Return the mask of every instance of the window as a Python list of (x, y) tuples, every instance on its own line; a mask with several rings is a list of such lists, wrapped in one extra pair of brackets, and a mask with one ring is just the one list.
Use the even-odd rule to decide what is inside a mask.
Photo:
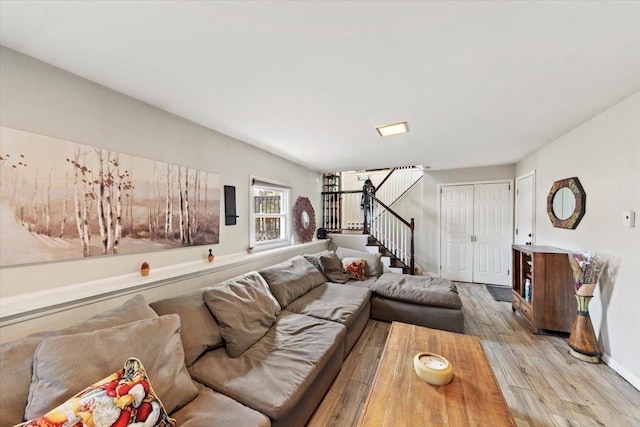
[(250, 207), (251, 211), (251, 218), (250, 245), (252, 248), (280, 243), (283, 244), (288, 243), (289, 233), (289, 207), (288, 205), (289, 187), (283, 184), (258, 178), (252, 178)]

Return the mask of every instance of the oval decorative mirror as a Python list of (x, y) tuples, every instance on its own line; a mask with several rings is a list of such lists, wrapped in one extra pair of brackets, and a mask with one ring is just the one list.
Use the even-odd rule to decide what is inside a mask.
[(316, 225), (315, 218), (315, 213), (310, 201), (307, 197), (298, 197), (293, 208), (293, 214), (294, 228), (296, 233), (302, 242), (307, 242), (311, 241), (314, 234)]
[(554, 227), (570, 229), (575, 229), (581, 220), (585, 213), (586, 195), (577, 177), (574, 177), (555, 181), (551, 188), (547, 198), (547, 212)]
[(302, 211), (301, 216), (301, 224), (304, 229), (310, 228), (309, 227), (310, 223), (310, 218), (308, 213), (306, 212), (308, 211)]

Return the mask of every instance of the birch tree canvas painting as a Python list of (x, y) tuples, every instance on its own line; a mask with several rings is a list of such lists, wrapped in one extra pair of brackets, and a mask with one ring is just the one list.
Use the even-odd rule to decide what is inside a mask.
[(219, 243), (220, 179), (216, 174), (35, 134), (0, 126), (0, 266), (4, 266), (105, 255), (147, 252), (170, 248)]

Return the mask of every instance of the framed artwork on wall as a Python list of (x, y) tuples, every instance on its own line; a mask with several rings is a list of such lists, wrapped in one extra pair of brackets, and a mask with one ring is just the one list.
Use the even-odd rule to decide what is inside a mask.
[(71, 142), (6, 127), (0, 127), (1, 146), (0, 151), (0, 267), (40, 262), (117, 254), (139, 253), (189, 246), (219, 243), (220, 203), (220, 177), (215, 174), (186, 167), (138, 157), (106, 149)]

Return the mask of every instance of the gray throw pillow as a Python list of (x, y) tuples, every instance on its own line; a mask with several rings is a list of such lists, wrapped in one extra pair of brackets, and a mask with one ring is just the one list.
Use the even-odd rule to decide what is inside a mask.
[(184, 361), (184, 354), (180, 337), (180, 317), (172, 314), (91, 332), (47, 338), (39, 345), (33, 358), (33, 376), (25, 415), (28, 420), (44, 414), (92, 384), (119, 370), (128, 358), (134, 357), (140, 360), (145, 367), (156, 393), (169, 413), (187, 404), (197, 396), (198, 390), (187, 370)]
[(226, 352), (231, 357), (238, 357), (246, 350), (266, 334), (280, 312), (280, 307), (270, 292), (263, 278), (256, 271), (224, 282), (207, 289), (203, 294), (204, 301), (217, 320), (222, 336), (226, 343)]
[(304, 254), (303, 257), (315, 267), (319, 271), (324, 274), (324, 273), (320, 264), (320, 259), (319, 261), (320, 256), (324, 255), (331, 252), (332, 251), (326, 250), (323, 251), (315, 254)]
[(292, 301), (305, 294), (312, 289), (326, 281), (325, 277), (310, 263), (303, 256), (296, 256), (286, 261), (263, 269), (258, 271), (268, 284), (271, 291), (278, 301), (283, 309)]
[(14, 425), (24, 421), (24, 414), (31, 381), (33, 355), (41, 341), (48, 337), (53, 336), (65, 335), (102, 329), (143, 319), (157, 317), (157, 315), (149, 306), (142, 295), (137, 295), (119, 306), (101, 313), (89, 319), (61, 330), (45, 331), (22, 338), (4, 343), (0, 347), (0, 403), (0, 420), (5, 421), (10, 425)]
[(198, 289), (198, 290), (174, 297), (158, 301), (149, 305), (160, 315), (173, 314), (179, 314), (181, 321), (181, 338), (185, 353), (185, 362), (187, 367), (191, 366), (204, 352), (222, 346), (222, 337), (218, 324), (205, 303), (203, 299), (203, 292), (207, 289)]
[(364, 252), (346, 248), (338, 247), (335, 252), (340, 259), (347, 258), (364, 258), (366, 263), (365, 270), (367, 277), (379, 277), (383, 272), (382, 255), (379, 253)]
[(348, 275), (343, 271), (343, 266), (341, 261), (339, 257), (333, 252), (329, 252), (326, 254), (324, 254), (319, 257), (319, 261), (322, 269), (329, 282), (340, 283), (346, 283), (349, 279)]

